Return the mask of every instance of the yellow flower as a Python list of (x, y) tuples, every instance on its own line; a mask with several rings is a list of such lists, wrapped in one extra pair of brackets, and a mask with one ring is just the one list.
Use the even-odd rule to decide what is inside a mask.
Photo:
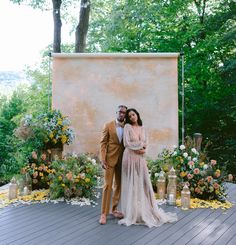
[(204, 167), (204, 164), (206, 163), (202, 162), (198, 164), (202, 167), (203, 165)]
[(39, 176), (43, 177), (44, 176), (42, 172), (41, 173), (40, 171)]
[(182, 177), (184, 177), (188, 174), (185, 172), (181, 172), (180, 175)]
[(60, 118), (57, 123), (57, 125), (62, 125), (62, 120)]
[(57, 142), (57, 141), (58, 140), (54, 139), (52, 140), (55, 145)]
[(54, 137), (53, 133), (50, 133), (49, 138), (52, 139)]
[(64, 182), (63, 184), (61, 184), (62, 187), (66, 187), (65, 186)]
[(63, 135), (62, 134), (61, 139), (62, 144), (65, 144), (67, 140), (67, 136)]
[(68, 127), (69, 126), (63, 126), (62, 131), (66, 131)]
[(58, 176), (58, 180), (61, 181), (62, 180), (62, 176)]
[(85, 182), (88, 183), (90, 182), (90, 178), (85, 178)]

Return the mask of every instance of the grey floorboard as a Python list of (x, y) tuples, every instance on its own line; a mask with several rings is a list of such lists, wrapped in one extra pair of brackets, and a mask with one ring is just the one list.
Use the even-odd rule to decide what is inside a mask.
[(227, 244), (228, 245), (235, 245), (236, 243), (236, 233)]
[[(197, 209), (193, 210), (183, 211), (179, 208), (165, 206), (161, 207), (166, 211), (177, 212), (179, 220), (172, 224), (165, 224), (156, 228), (149, 228), (145, 226), (125, 226), (117, 224), (118, 220), (110, 216), (106, 226), (101, 226), (98, 222), (100, 215), (100, 204), (94, 207), (88, 206), (75, 206), (64, 203), (52, 204), (54, 203), (45, 203), (43, 204), (36, 204), (27, 206), (7, 207), (0, 211), (0, 245), (30, 245), (34, 244), (39, 245), (88, 245), (93, 244), (100, 245), (104, 244), (109, 245), (128, 245), (159, 244), (166, 245), (201, 244), (205, 245), (212, 244), (222, 245), (227, 244), (231, 245), (236, 244), (236, 205), (228, 210)], [(229, 194), (229, 200), (236, 203), (236, 185), (227, 183)]]
[(213, 232), (206, 237), (202, 243), (202, 244), (207, 245), (213, 244), (215, 242), (232, 226), (235, 222), (236, 218), (236, 212), (234, 208), (231, 212), (228, 212), (225, 214), (227, 217)]
[[(42, 235), (48, 232), (52, 229), (58, 224), (63, 223), (63, 221), (67, 220), (68, 221), (77, 214), (78, 214), (78, 207), (71, 206), (69, 210), (68, 205), (69, 204), (65, 204), (63, 208), (59, 213), (56, 209), (56, 211), (53, 216), (49, 219), (48, 218), (48, 214), (44, 215), (41, 220), (43, 223), (42, 222), (40, 226), (35, 221), (34, 224), (29, 227), (27, 226), (20, 230), (18, 230), (18, 235), (13, 237), (10, 241), (11, 242), (18, 240), (19, 241), (25, 242), (31, 239), (37, 239), (37, 237), (41, 237), (37, 235), (41, 234)], [(51, 213), (49, 214), (52, 215)]]

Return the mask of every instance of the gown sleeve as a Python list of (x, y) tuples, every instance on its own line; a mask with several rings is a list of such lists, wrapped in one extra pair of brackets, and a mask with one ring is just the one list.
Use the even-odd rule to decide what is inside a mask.
[(142, 149), (144, 145), (144, 141), (142, 139), (137, 141), (136, 139), (136, 141), (132, 140), (132, 136), (131, 138), (133, 131), (132, 133), (132, 129), (130, 125), (128, 124), (126, 124), (124, 128), (124, 137), (123, 135), (124, 142), (124, 146), (129, 149), (134, 150), (138, 150)]

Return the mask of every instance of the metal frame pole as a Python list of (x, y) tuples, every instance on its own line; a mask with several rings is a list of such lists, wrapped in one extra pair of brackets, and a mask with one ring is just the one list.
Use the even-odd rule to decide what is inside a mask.
[(180, 54), (182, 63), (181, 69), (182, 73), (181, 72), (182, 84), (182, 125), (181, 123), (182, 131), (182, 144), (184, 144), (184, 140), (185, 128), (184, 115), (185, 117), (185, 105), (184, 107), (185, 103), (185, 96), (184, 92), (185, 94), (184, 88), (185, 84), (184, 83), (184, 53), (182, 50)]
[(51, 52), (49, 52), (48, 55), (48, 77), (49, 75), (48, 80), (48, 111), (52, 110), (51, 109)]

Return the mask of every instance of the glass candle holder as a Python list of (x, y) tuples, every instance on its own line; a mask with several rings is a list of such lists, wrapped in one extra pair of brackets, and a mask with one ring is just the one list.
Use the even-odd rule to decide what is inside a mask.
[(169, 172), (168, 177), (167, 194), (167, 203), (170, 205), (176, 205), (176, 190), (177, 192), (176, 180), (177, 176), (176, 176), (174, 168), (172, 167), (170, 171)]
[(190, 207), (190, 191), (187, 185), (185, 184), (182, 191), (181, 192), (181, 208), (184, 210), (188, 210)]
[(9, 190), (8, 197), (10, 200), (13, 199), (17, 198), (18, 190), (18, 185), (17, 185), (15, 177), (14, 176), (11, 180), (10, 184), (9, 185)]
[(159, 177), (157, 181), (157, 188), (158, 198), (162, 200), (165, 199), (166, 187), (166, 181), (165, 176), (163, 171), (161, 171), (159, 175)]

